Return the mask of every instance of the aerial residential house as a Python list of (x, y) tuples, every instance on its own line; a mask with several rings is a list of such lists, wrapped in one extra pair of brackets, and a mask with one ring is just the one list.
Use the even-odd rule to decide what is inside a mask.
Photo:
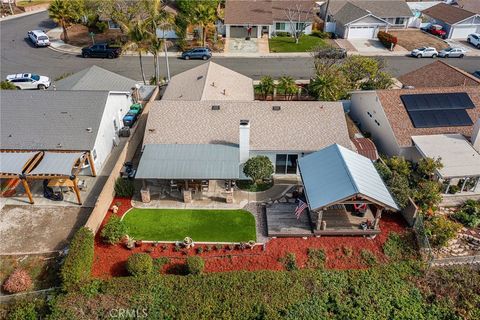
[(480, 32), (480, 14), (460, 8), (461, 7), (449, 5), (444, 3), (441, 3), (422, 11), (423, 15), (430, 19), (429, 21), (432, 23), (441, 25), (447, 33), (447, 38), (452, 39), (466, 39), (469, 34)]
[(407, 28), (409, 19), (414, 16), (411, 10), (404, 0), (330, 0), (329, 2), (325, 1), (321, 1), (319, 14), (326, 24), (326, 31), (334, 33), (342, 38), (349, 39), (374, 39), (380, 30), (397, 29), (402, 29)]
[[(312, 29), (312, 24), (318, 8), (315, 1), (309, 0), (297, 0), (293, 1), (279, 0), (227, 0), (225, 4), (225, 17), (224, 21), (225, 27), (225, 35), (229, 38), (245, 38), (248, 34), (249, 27), (251, 38), (259, 38), (263, 36), (270, 37), (279, 32), (284, 32), (291, 33), (301, 31), (306, 34), (310, 34)], [(295, 26), (290, 20), (294, 20)]]
[(453, 4), (454, 5), (466, 10), (480, 14), (480, 2), (477, 0), (455, 0)]
[[(444, 167), (439, 173), (439, 178), (450, 183), (459, 183), (467, 178), (471, 181), (478, 181), (480, 174), (480, 167), (478, 162), (480, 147), (480, 91), (478, 86), (459, 86), (455, 87), (368, 91), (352, 93), (352, 102), (350, 115), (363, 132), (368, 132), (379, 149), (381, 153), (391, 156), (398, 155), (403, 156), (407, 159), (415, 161), (423, 157), (442, 158)], [(468, 191), (476, 190), (478, 183), (463, 185), (463, 192), (469, 187)]]
[(423, 88), (446, 87), (456, 87), (475, 86), (480, 87), (480, 79), (479, 79), (468, 73), (441, 60), (436, 60), (436, 61), (412, 71), (399, 77), (398, 80), (402, 84), (404, 88)]
[(252, 79), (230, 69), (224, 67), (212, 62), (207, 62), (172, 77), (162, 96), (162, 100), (179, 100), (202, 101), (206, 100), (249, 101), (254, 101), (254, 88)]

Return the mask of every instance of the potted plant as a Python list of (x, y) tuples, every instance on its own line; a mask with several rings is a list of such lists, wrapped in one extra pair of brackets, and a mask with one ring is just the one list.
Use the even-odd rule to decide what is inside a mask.
[(135, 246), (135, 240), (131, 237), (127, 235), (126, 243), (126, 247), (129, 249), (133, 249)]

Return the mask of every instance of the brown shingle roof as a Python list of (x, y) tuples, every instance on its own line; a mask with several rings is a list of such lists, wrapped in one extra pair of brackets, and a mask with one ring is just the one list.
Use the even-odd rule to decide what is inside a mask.
[(302, 20), (305, 18), (310, 21), (313, 16), (313, 9), (315, 5), (315, 0), (227, 0), (225, 6), (225, 24), (265, 24), (269, 25), (276, 21), (288, 21), (285, 10), (289, 8), (295, 9), (298, 4), (301, 9), (301, 14)]
[[(161, 100), (155, 102), (149, 114), (143, 144), (239, 144), (239, 128), (240, 120), (250, 120), (250, 149), (262, 151), (274, 150), (291, 151), (316, 151), (334, 143), (353, 149), (349, 137), (342, 104), (338, 102), (298, 101), (200, 101), (173, 101)], [(272, 110), (272, 106), (281, 106), (281, 111)], [(213, 105), (221, 106), (219, 110), (212, 110)]]
[(469, 86), (480, 86), (480, 79), (476, 78), (464, 71), (448, 64), (440, 60), (436, 60), (436, 61), (399, 77), (398, 80), (405, 86), (412, 86), (415, 88), (440, 87)]
[(453, 133), (460, 133), (467, 137), (471, 136), (473, 126), (444, 127), (428, 128), (415, 128), (411, 121), (404, 105), (401, 100), (400, 96), (406, 94), (448, 93), (466, 92), (476, 107), (472, 109), (466, 109), (474, 124), (480, 117), (480, 90), (476, 87), (453, 87), (449, 88), (428, 88), (409, 90), (410, 89), (392, 90), (380, 90), (376, 92), (398, 143), (402, 147), (412, 146), (411, 136)]
[(457, 6), (466, 10), (480, 14), (480, 1), (478, 0), (457, 0)]
[(449, 24), (454, 24), (464, 20), (475, 15), (475, 13), (467, 10), (462, 9), (458, 7), (449, 5), (444, 3), (441, 3), (422, 11), (422, 13), (432, 18), (443, 21)]
[(376, 161), (379, 157), (376, 147), (372, 140), (371, 140), (367, 138), (353, 138), (352, 141), (357, 149), (357, 153), (358, 153), (372, 160), (372, 161)]

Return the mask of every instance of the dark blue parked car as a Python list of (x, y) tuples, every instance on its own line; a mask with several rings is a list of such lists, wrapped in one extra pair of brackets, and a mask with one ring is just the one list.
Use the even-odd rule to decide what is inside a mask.
[(209, 48), (203, 47), (197, 47), (199, 48), (194, 48), (190, 50), (183, 52), (181, 57), (186, 60), (193, 59), (200, 59), (207, 60), (211, 58), (212, 54), (211, 50)]

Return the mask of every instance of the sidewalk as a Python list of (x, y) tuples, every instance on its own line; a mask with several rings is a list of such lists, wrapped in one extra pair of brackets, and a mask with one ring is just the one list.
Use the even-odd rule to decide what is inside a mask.
[(33, 11), (26, 12), (18, 14), (11, 15), (4, 17), (0, 18), (0, 22), (11, 20), (35, 14), (42, 12), (47, 11), (46, 7), (45, 9), (41, 9)]

